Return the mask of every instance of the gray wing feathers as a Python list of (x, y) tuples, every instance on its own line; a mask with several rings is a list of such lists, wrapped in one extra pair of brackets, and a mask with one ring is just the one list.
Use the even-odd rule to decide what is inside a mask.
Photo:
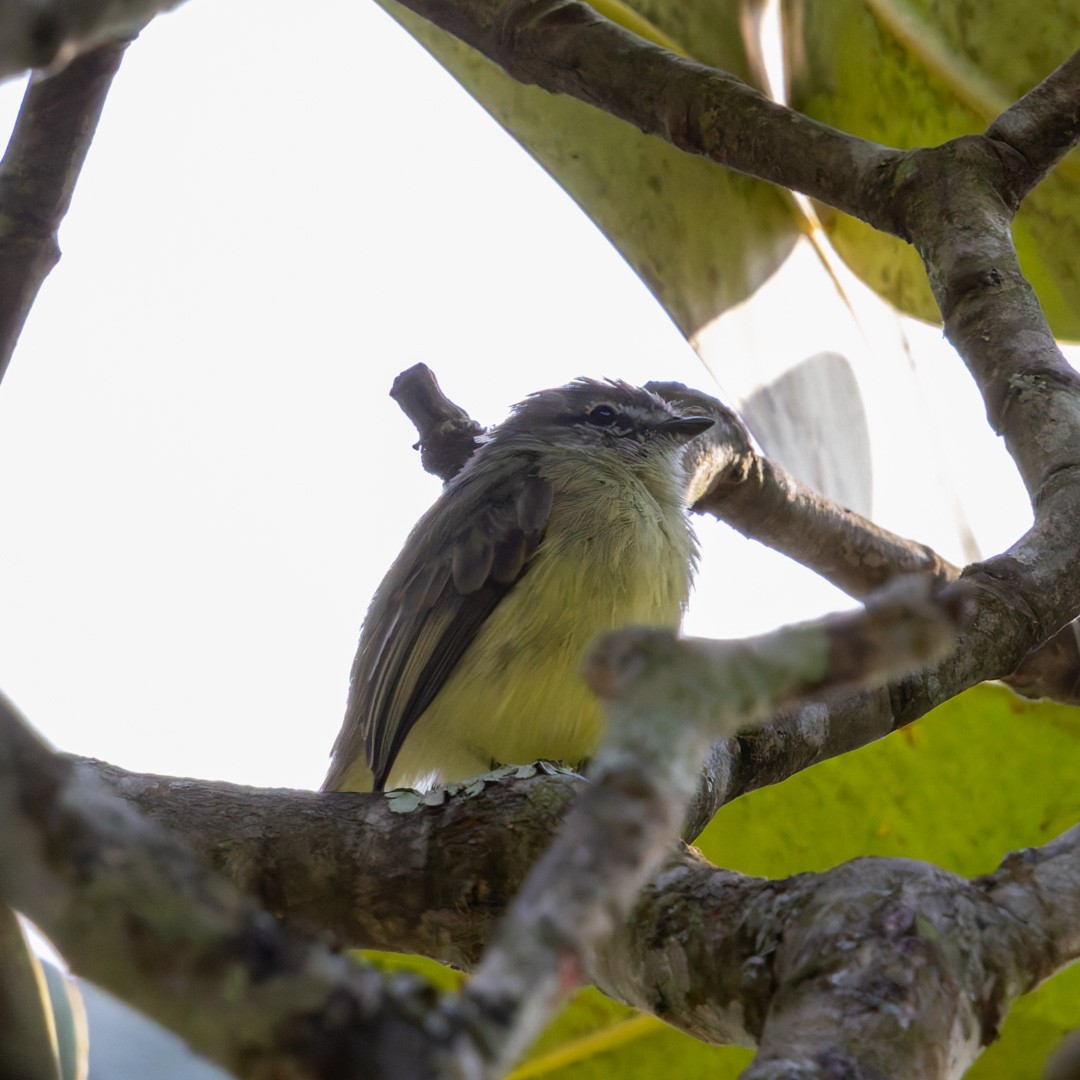
[[(552, 504), (552, 486), (524, 461), (516, 475), (492, 486), (478, 470), (465, 470), (417, 525), (375, 597), (365, 621), (353, 667), (345, 719), (333, 751), (326, 789), (335, 788), (358, 755), (365, 754), (374, 776), (375, 790), (381, 789), (409, 730), (433, 699), (489, 614), (526, 570), (546, 527)], [(447, 522), (464, 522), (451, 532)]]

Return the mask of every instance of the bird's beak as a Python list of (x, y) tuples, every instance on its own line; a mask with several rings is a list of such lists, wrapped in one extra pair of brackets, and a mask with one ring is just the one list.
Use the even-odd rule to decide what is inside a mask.
[(662, 422), (658, 426), (658, 433), (679, 442), (686, 442), (712, 427), (716, 421), (712, 418), (707, 416), (693, 415), (677, 416)]

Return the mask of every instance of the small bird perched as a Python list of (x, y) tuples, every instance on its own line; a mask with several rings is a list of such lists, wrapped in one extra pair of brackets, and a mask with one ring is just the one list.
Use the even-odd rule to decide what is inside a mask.
[(710, 417), (682, 414), (655, 394), (622, 382), (579, 379), (564, 387), (541, 391), (515, 406), (509, 418), (495, 428), (412, 531), (370, 603), (353, 665), (345, 717), (323, 789), (368, 791), (409, 785), (421, 789), (477, 776), (500, 764), (548, 759), (577, 764), (595, 752), (604, 726), (601, 710), (579, 674), (583, 655), (597, 634), (630, 624), (678, 627), (688, 598), (697, 549), (686, 511), (686, 474), (681, 461), (684, 444), (714, 424)]

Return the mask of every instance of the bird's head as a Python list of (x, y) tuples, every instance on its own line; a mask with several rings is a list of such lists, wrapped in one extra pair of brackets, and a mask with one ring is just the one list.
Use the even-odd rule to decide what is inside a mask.
[(672, 455), (687, 442), (713, 425), (713, 418), (681, 411), (650, 391), (621, 381), (580, 378), (567, 385), (534, 393), (514, 408), (509, 418), (496, 429), (495, 438), (520, 439), (585, 451), (594, 448), (636, 458)]

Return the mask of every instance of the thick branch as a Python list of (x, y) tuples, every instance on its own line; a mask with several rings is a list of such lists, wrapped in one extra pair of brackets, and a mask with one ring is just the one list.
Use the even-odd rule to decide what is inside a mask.
[(107, 44), (78, 58), (54, 78), (33, 80), (27, 90), (8, 148), (0, 165), (0, 375), (2, 379), (28, 313), (43, 281), (61, 256), (56, 234), (70, 204), (74, 187), (88, 151), (111, 84), (119, 66), (128, 42)]
[[(874, 1061), (884, 1046), (897, 1056), (878, 1076), (946, 1076), (919, 1057), (952, 1048), (954, 1060), (967, 1060), (995, 1031), (1010, 1002), (1080, 953), (1080, 828), (1043, 848), (1007, 859), (997, 874), (971, 882), (909, 860), (860, 859), (822, 875), (801, 875), (787, 881), (762, 881), (715, 868), (686, 848), (674, 853), (654, 877), (617, 935), (600, 950), (589, 974), (607, 992), (711, 1042), (755, 1043), (775, 1059), (790, 1053), (798, 1028), (803, 1039), (845, 1036), (851, 1058)], [(336, 911), (334, 926), (352, 944), (386, 944), (386, 929), (373, 941), (369, 932), (381, 916), (399, 935), (397, 947), (448, 958), (451, 938), (472, 921), (472, 946), (452, 953), (469, 967), (500, 914), (578, 783), (573, 777), (541, 775), (452, 794), (441, 804), (395, 814), (391, 800), (370, 794), (263, 792), (183, 781), (147, 782), (115, 771), (120, 791), (182, 830), (248, 884), (295, 892), (309, 917)], [(352, 904), (353, 878), (365, 878), (382, 899), (369, 912)], [(212, 803), (216, 792), (224, 818), (208, 805), (192, 817), (193, 795)], [(820, 994), (822, 977), (844, 991), (838, 996)], [(852, 1044), (849, 1030), (865, 1024), (866, 1037)], [(959, 1031), (971, 1038), (959, 1048), (954, 1044)]]
[[(860, 859), (819, 875), (805, 875), (779, 882), (754, 881), (695, 862), (687, 855), (663, 876), (664, 885), (645, 892), (617, 950), (601, 957), (601, 982), (621, 988), (623, 998), (676, 1024), (692, 1002), (692, 1034), (715, 1041), (759, 1042), (759, 1056), (747, 1077), (941, 1077), (958, 1075), (995, 1034), (1011, 1000), (1046, 977), (1065, 954), (1077, 957), (1076, 885), (1080, 883), (1080, 828), (1044, 848), (1015, 858), (1026, 868), (1022, 920), (999, 892), (1012, 877), (1009, 859), (997, 874), (972, 882), (910, 860)], [(630, 984), (630, 972), (611, 966), (618, 957), (632, 957), (647, 973)], [(1048, 963), (1047, 928), (1064, 936), (1065, 947)], [(707, 1002), (698, 997), (698, 978), (713, 991)], [(710, 912), (709, 932), (700, 932), (701, 912)], [(684, 972), (694, 972), (694, 986), (685, 988)], [(644, 985), (651, 997), (633, 997)], [(1047, 909), (1036, 913), (1045, 893)]]
[[(1031, 530), (1005, 553), (966, 570), (962, 580), (949, 588), (966, 591), (978, 608), (972, 634), (937, 674), (949, 686), (966, 686), (979, 679), (1009, 675), (1032, 649), (1045, 642), (1080, 612), (1080, 582), (1074, 570), (1080, 530), (1080, 380), (1059, 351), (1033, 292), (1021, 272), (1012, 241), (1013, 190), (1027, 171), (1023, 159), (982, 136), (970, 136), (934, 148), (913, 151), (883, 193), (922, 256), (950, 338), (977, 382), (993, 429), (1002, 435), (1031, 497), (1036, 520)], [(917, 689), (905, 703), (922, 706), (923, 696)]]
[(1016, 162), (1012, 190), (1013, 197), (1017, 202), (1049, 172), (1080, 140), (1080, 52), (1077, 52), (1022, 98), (993, 121), (986, 133), (989, 138), (1003, 142), (1021, 156), (1022, 164)]
[(224, 875), (276, 916), (296, 925), (327, 930), (338, 940), (363, 947), (421, 953), (463, 969), (474, 967), (498, 917), (507, 906), (584, 782), (577, 774), (525, 768), (440, 800), (417, 801), (404, 813), (399, 800), (352, 793), (261, 790), (236, 785), (131, 773), (106, 763), (73, 759), (75, 767), (104, 781), (113, 793), (136, 806), (147, 818), (173, 830), (203, 862)]
[(0, 702), (0, 899), (30, 916), (62, 949), (74, 968), (188, 1038), (197, 1049), (239, 1076), (300, 1075), (315, 1077), (372, 1076), (372, 1062), (394, 1062), (380, 1076), (434, 1076), (433, 1055), (445, 1046), (448, 1033), (426, 1032), (421, 1020), (432, 1004), (419, 987), (388, 982), (279, 925), (226, 881), (196, 863), (175, 836), (107, 793), (86, 770), (79, 770), (38, 742), (5, 699)]

